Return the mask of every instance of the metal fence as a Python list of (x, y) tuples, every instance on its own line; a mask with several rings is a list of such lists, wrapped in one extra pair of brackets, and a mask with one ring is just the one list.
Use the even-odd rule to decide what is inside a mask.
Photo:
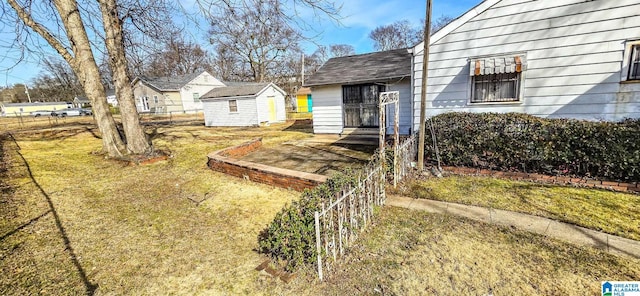
[[(356, 240), (359, 234), (373, 218), (374, 208), (383, 205), (386, 199), (385, 187), (386, 183), (386, 175), (385, 154), (375, 154), (370, 163), (361, 170), (355, 188), (348, 186), (344, 188), (335, 196), (328, 197), (328, 205), (322, 204), (321, 211), (314, 212), (318, 276), (322, 280), (325, 273), (332, 273), (333, 266), (340, 256), (344, 255), (345, 250)], [(398, 173), (393, 175), (397, 182), (407, 176), (415, 164), (415, 160), (417, 156), (416, 137), (412, 136), (400, 145), (398, 151)]]
[(416, 161), (418, 150), (417, 139), (416, 135), (413, 135), (400, 144), (398, 150), (398, 161), (397, 168), (394, 175), (398, 182), (408, 176), (413, 170), (416, 166)]
[[(94, 124), (93, 116), (71, 116), (67, 117), (45, 116), (34, 117), (25, 113), (24, 115), (0, 117), (0, 131), (21, 130), (56, 127), (74, 124)], [(175, 111), (163, 113), (155, 113), (143, 112), (139, 113), (139, 118), (142, 123), (167, 122), (171, 123), (196, 120), (204, 122), (204, 116), (202, 110), (195, 110), (191, 111)], [(117, 113), (113, 115), (116, 121), (120, 121), (120, 115)]]

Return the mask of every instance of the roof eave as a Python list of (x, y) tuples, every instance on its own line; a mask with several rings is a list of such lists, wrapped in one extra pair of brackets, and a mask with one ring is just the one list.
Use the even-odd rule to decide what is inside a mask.
[(411, 74), (408, 74), (400, 76), (381, 77), (369, 79), (353, 80), (339, 81), (335, 81), (323, 83), (316, 83), (306, 84), (302, 86), (304, 87), (310, 87), (319, 86), (334, 85), (338, 84), (342, 85), (357, 84), (361, 83), (386, 82), (392, 80), (407, 78), (411, 78)]

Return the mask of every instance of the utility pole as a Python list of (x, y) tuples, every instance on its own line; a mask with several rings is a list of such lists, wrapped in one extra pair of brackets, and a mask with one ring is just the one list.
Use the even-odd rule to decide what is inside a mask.
[(304, 85), (305, 77), (305, 55), (306, 54), (302, 53), (302, 62), (301, 77), (301, 81), (302, 81), (301, 85)]
[(420, 113), (418, 157), (418, 170), (423, 172), (424, 168), (425, 139), (426, 117), (426, 94), (428, 74), (429, 50), (431, 30), (431, 22), (432, 0), (427, 0), (426, 11), (426, 15), (424, 29), (424, 37), (423, 60), (422, 75), (421, 96)]
[(25, 83), (24, 88), (25, 86), (25, 92), (28, 98), (29, 103), (31, 103), (31, 100), (27, 85)]

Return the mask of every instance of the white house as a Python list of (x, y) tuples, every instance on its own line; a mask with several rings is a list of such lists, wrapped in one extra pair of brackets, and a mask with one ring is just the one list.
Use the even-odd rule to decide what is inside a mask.
[(285, 97), (285, 92), (273, 83), (227, 83), (229, 86), (213, 89), (201, 97), (203, 103), (205, 124), (207, 126), (249, 126), (258, 125), (264, 123), (273, 123), (286, 121)]
[[(313, 123), (314, 133), (333, 134), (369, 133), (377, 135), (379, 126), (379, 93), (387, 91), (400, 91), (400, 133), (407, 134), (411, 133), (412, 119), (411, 60), (411, 55), (409, 49), (399, 49), (330, 59), (313, 75), (305, 82), (305, 86), (311, 87), (313, 99)], [(394, 111), (392, 106), (387, 107), (387, 132), (393, 133)]]
[(118, 106), (118, 102), (115, 93), (115, 89), (106, 89), (106, 95), (107, 103), (111, 105), (112, 106), (116, 107)]
[[(427, 115), (431, 116), (450, 111), (485, 112), (521, 112), (543, 117), (600, 120), (615, 120), (640, 117), (640, 0), (595, 1), (575, 0), (485, 0), (431, 36), (427, 96)], [(413, 116), (414, 128), (418, 126), (422, 76), (423, 42), (413, 47)]]
[(138, 112), (164, 113), (171, 112), (177, 112), (192, 113), (202, 111), (203, 107), (200, 100), (202, 95), (215, 88), (226, 86), (222, 82), (212, 76), (208, 72), (204, 71), (199, 73), (166, 77), (137, 77), (132, 81)]

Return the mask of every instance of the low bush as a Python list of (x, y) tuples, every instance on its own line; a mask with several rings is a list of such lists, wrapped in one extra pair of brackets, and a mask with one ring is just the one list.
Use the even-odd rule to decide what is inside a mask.
[(259, 248), (260, 252), (267, 254), (273, 258), (283, 260), (287, 262), (286, 270), (292, 270), (305, 264), (315, 262), (317, 255), (315, 241), (315, 235), (314, 212), (320, 210), (323, 201), (328, 201), (327, 197), (334, 197), (347, 185), (355, 186), (357, 181), (354, 172), (335, 174), (324, 183), (310, 190), (305, 190), (299, 200), (294, 202), (277, 213), (273, 221), (260, 234), (258, 238)]
[[(565, 119), (545, 119), (518, 113), (445, 113), (432, 118), (427, 124), (433, 124), (442, 162), (447, 165), (473, 167), (509, 171), (519, 171), (555, 175), (564, 175), (624, 181), (640, 181), (640, 120), (626, 120), (619, 122), (600, 122)], [(432, 144), (431, 134), (427, 133), (425, 152), (425, 159), (436, 160), (435, 150)]]

